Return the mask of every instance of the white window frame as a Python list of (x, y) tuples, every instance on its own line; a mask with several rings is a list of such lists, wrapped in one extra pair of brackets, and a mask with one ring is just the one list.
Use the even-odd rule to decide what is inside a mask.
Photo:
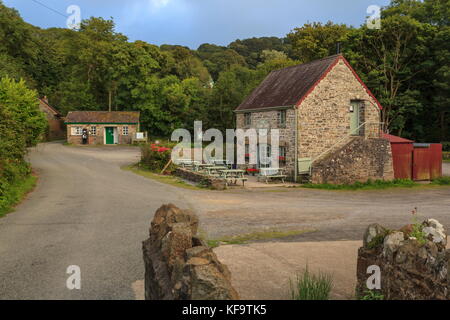
[(122, 135), (124, 136), (128, 136), (129, 134), (129, 127), (127, 126), (123, 126), (122, 129)]
[(79, 126), (75, 126), (71, 127), (71, 135), (74, 136), (80, 136), (82, 135), (83, 127)]
[(90, 135), (96, 136), (97, 134), (97, 126), (91, 126), (90, 129), (89, 134), (90, 132)]

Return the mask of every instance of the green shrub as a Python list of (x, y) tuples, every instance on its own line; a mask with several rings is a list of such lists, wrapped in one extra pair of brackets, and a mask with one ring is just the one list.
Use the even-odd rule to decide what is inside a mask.
[(450, 160), (450, 152), (443, 152), (443, 160)]
[[(141, 146), (141, 166), (155, 173), (160, 173), (169, 162), (171, 159), (171, 151), (167, 151), (161, 152), (152, 149), (151, 145), (146, 144)], [(171, 164), (167, 169), (165, 173), (169, 174), (173, 172), (176, 168), (174, 164)]]
[(442, 142), (443, 147), (443, 151), (449, 153), (450, 155), (450, 142)]
[(372, 300), (385, 300), (384, 296), (381, 292), (372, 290), (368, 290), (370, 291), (366, 291), (365, 295), (361, 297), (360, 298), (359, 300), (367, 301)]
[(307, 266), (303, 273), (297, 276), (294, 282), (292, 279), (290, 285), (291, 289), (291, 296), (293, 300), (327, 300), (329, 299), (333, 281), (331, 276), (327, 274), (321, 273), (317, 274), (319, 275), (310, 274), (308, 266)]

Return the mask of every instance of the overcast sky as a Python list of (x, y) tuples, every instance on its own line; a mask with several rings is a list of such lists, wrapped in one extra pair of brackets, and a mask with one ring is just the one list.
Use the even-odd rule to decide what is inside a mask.
[(195, 49), (202, 43), (212, 43), (220, 45), (225, 45), (237, 39), (266, 36), (274, 36), (283, 37), (294, 28), (302, 25), (307, 22), (319, 21), (324, 22), (331, 20), (336, 23), (344, 23), (355, 26), (360, 26), (365, 20), (367, 15), (367, 8), (371, 5), (386, 6), (390, 0), (3, 0), (7, 6), (16, 8), (27, 22), (44, 28), (51, 27), (65, 27), (67, 19), (60, 14), (69, 15), (65, 12), (70, 5), (79, 5), (83, 19), (93, 16), (108, 18), (113, 17), (116, 23), (117, 31), (126, 35), (131, 40), (143, 40), (157, 45), (166, 44), (176, 44), (185, 45)]

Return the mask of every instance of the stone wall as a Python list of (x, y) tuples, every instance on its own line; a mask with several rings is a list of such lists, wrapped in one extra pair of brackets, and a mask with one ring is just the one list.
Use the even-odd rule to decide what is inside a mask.
[(349, 108), (352, 100), (360, 101), (362, 105), (361, 112), (361, 124), (365, 122), (380, 122), (380, 111), (375, 101), (367, 92), (344, 62), (345, 61), (341, 60), (337, 64), (306, 98), (301, 104), (298, 109), (299, 125), (298, 146), (299, 158), (310, 158), (314, 159), (341, 141), (346, 136), (350, 134), (350, 121), (351, 115)]
[(280, 127), (278, 123), (278, 110), (259, 112), (255, 112), (251, 113), (251, 126), (245, 126), (243, 113), (237, 114), (237, 129), (278, 129), (280, 136), (280, 147), (286, 147), (286, 162), (285, 166), (280, 166), (285, 169), (287, 174), (292, 177), (294, 176), (295, 168), (295, 141), (296, 119), (295, 117), (296, 113), (294, 108), (286, 109), (286, 124)]
[(383, 295), (385, 300), (446, 300), (450, 298), (450, 293), (449, 289), (450, 281), (449, 265), (450, 251), (446, 250), (447, 240), (447, 233), (443, 226), (437, 221), (432, 218), (422, 223), (419, 227), (423, 236), (422, 242), (419, 242), (417, 235), (413, 234), (414, 226), (409, 224), (398, 231), (389, 231), (377, 224), (369, 226), (364, 236), (364, 246), (359, 249), (357, 267), (357, 296), (362, 297), (366, 295), (368, 290), (367, 282), (369, 277), (368, 268), (372, 266), (378, 266), (381, 270), (381, 288), (377, 291)]
[[(131, 144), (132, 138), (137, 132), (137, 125), (80, 125), (76, 125), (69, 124), (67, 127), (67, 139), (68, 143), (73, 144), (82, 144), (82, 135), (72, 135), (72, 127), (81, 127), (82, 129), (86, 128), (90, 132), (92, 126), (96, 127), (96, 135), (90, 134), (89, 133), (88, 142), (89, 145), (101, 145), (105, 144), (104, 135), (106, 127), (112, 127), (117, 128), (117, 137), (118, 139), (117, 144)], [(128, 135), (123, 135), (122, 132), (123, 127), (128, 127)]]
[(220, 262), (215, 254), (197, 235), (197, 231), (199, 222), (197, 217), (188, 211), (181, 210), (173, 205), (163, 205), (156, 213), (150, 229), (150, 238), (143, 243), (143, 252), (145, 267), (145, 300), (238, 300), (239, 296), (231, 284), (231, 275), (227, 267)]
[(195, 172), (181, 168), (177, 168), (175, 171), (175, 175), (185, 180), (187, 180), (198, 184), (202, 184), (206, 187), (208, 187), (214, 190), (223, 190), (227, 189), (226, 181), (222, 179), (214, 178), (208, 176), (200, 173), (199, 172)]
[(366, 182), (370, 179), (375, 180), (394, 180), (394, 174), (391, 146), (388, 140), (382, 139), (366, 139), (363, 137), (354, 137), (349, 140), (345, 146), (332, 150), (329, 154), (325, 155), (313, 163), (311, 181), (315, 184), (321, 184), (325, 183), (334, 184), (351, 184), (357, 182)]

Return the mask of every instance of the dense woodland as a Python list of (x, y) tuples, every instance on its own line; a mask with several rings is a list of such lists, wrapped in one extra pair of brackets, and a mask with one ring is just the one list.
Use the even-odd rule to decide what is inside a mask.
[(23, 79), (28, 87), (37, 91), (40, 96), (46, 95), (51, 103), (64, 114), (71, 110), (141, 110), (143, 129), (156, 136), (167, 136), (178, 127), (191, 128), (194, 120), (204, 120), (204, 126), (222, 129), (235, 127), (233, 111), (270, 71), (335, 54), (339, 43), (342, 52), (384, 106), (383, 119), (389, 126), (392, 133), (420, 141), (437, 142), (450, 140), (449, 126), (450, 122), (450, 0), (395, 0), (382, 11), (382, 30), (370, 30), (365, 25), (354, 27), (332, 23), (310, 23), (294, 29), (284, 38), (270, 37), (237, 40), (227, 46), (204, 44), (195, 50), (177, 45), (156, 46), (142, 41), (130, 42), (126, 36), (117, 32), (113, 21), (93, 17), (83, 21), (79, 31), (56, 28), (43, 30), (24, 22), (16, 10), (4, 6), (0, 1), (0, 76), (16, 80)]

